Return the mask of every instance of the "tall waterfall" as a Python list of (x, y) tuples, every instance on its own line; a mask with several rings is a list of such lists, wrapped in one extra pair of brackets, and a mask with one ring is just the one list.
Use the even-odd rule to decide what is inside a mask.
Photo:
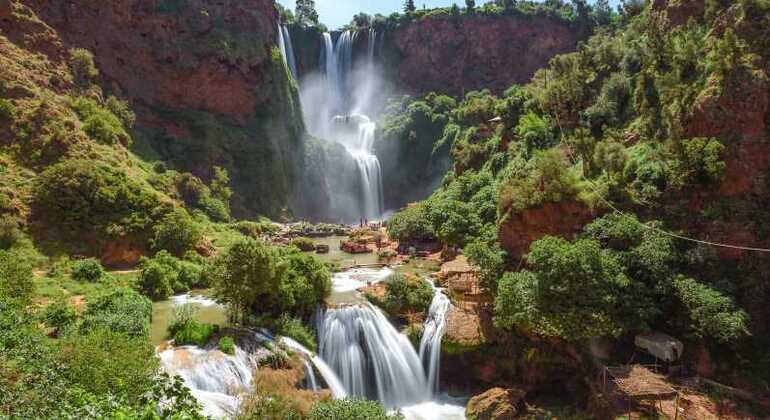
[[(340, 197), (332, 197), (337, 201), (349, 200), (355, 208), (349, 209), (349, 222), (361, 219), (379, 220), (384, 210), (382, 171), (379, 160), (374, 153), (376, 124), (367, 114), (372, 110), (377, 82), (375, 63), (375, 48), (376, 32), (372, 30), (369, 34), (367, 54), (363, 60), (354, 60), (354, 47), (360, 33), (346, 30), (335, 38), (331, 33), (323, 33), (323, 46), (320, 56), (322, 83), (316, 83), (310, 78), (303, 79), (302, 93), (303, 109), (309, 131), (317, 137), (335, 142), (345, 147), (349, 159), (356, 165), (358, 180), (355, 189), (338, 193)], [(330, 185), (343, 184), (345, 180), (330, 179)], [(327, 175), (333, 177), (335, 171)]]
[(317, 318), (320, 355), (338, 375), (343, 385), (350, 395), (378, 400), (388, 407), (402, 407), (428, 400), (430, 396), (428, 391), (426, 379), (420, 359), (406, 336), (398, 332), (379, 309), (367, 304), (328, 310)]
[(446, 327), (447, 317), (451, 304), (449, 299), (441, 290), (434, 287), (434, 297), (429, 308), (429, 312), (423, 327), (423, 332), (419, 348), (419, 356), (426, 369), (427, 378), (429, 389), (434, 393), (438, 390), (440, 361), (441, 343)]
[(295, 55), (291, 38), (287, 25), (279, 25), (278, 30), (278, 42), (284, 62), (288, 67), (294, 80), (298, 80)]

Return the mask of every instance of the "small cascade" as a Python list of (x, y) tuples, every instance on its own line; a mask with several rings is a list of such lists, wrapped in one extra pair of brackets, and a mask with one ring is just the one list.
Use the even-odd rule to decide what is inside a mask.
[(280, 341), (293, 350), (303, 353), (312, 363), (319, 372), (331, 391), (333, 397), (339, 399), (345, 398), (349, 395), (346, 389), (332, 369), (317, 355), (313, 353), (308, 349), (293, 339), (286, 337), (282, 337)]
[(394, 328), (380, 310), (369, 304), (331, 309), (317, 315), (320, 355), (338, 375), (343, 385), (350, 395), (378, 400), (388, 407), (403, 407), (428, 399), (426, 379), (418, 356), (408, 339)]
[(434, 297), (429, 308), (428, 315), (423, 325), (423, 332), (419, 348), (419, 356), (425, 368), (430, 392), (434, 393), (438, 391), (441, 347), (441, 341), (445, 332), (448, 312), (451, 306), (451, 302), (441, 289), (435, 287), (429, 280), (428, 282), (434, 289)]
[(240, 395), (251, 390), (253, 377), (252, 372), (258, 367), (258, 359), (257, 354), (236, 346), (235, 354), (231, 356), (218, 351), (211, 351), (192, 346), (185, 346), (164, 350), (159, 355), (162, 367), (168, 374), (180, 376), (191, 392), (201, 404), (205, 414), (215, 418), (235, 415), (240, 403)]
[(292, 41), (288, 26), (284, 25), (279, 25), (279, 43), (285, 62), (288, 66), (294, 80), (299, 80), (297, 71), (296, 62)]
[(304, 360), (305, 373), (309, 388), (314, 392), (318, 392), (320, 388), (319, 388), (315, 374), (314, 370), (309, 361), (308, 360)]

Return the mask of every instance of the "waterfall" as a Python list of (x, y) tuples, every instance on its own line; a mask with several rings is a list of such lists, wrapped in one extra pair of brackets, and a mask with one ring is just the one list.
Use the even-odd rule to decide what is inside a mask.
[(282, 337), (281, 341), (293, 350), (301, 352), (309, 359), (319, 372), (331, 391), (333, 397), (339, 399), (344, 398), (348, 396), (346, 389), (332, 369), (321, 358), (314, 354), (308, 349), (293, 339), (286, 337)]
[(423, 332), (419, 348), (419, 357), (426, 369), (429, 390), (434, 393), (438, 390), (440, 361), (441, 343), (446, 327), (447, 316), (451, 305), (449, 298), (441, 291), (443, 290), (436, 288), (431, 282), (427, 282), (434, 288), (434, 297), (429, 308), (428, 315), (423, 325)]
[(283, 52), (284, 59), (290, 70), (294, 80), (299, 80), (296, 65), (296, 60), (293, 47), (291, 36), (287, 25), (281, 25), (279, 29), (279, 37), (282, 41), (281, 48), (282, 54)]
[(337, 374), (350, 395), (378, 400), (389, 408), (406, 406), (422, 401), (426, 401), (429, 397), (425, 375), (418, 356), (408, 339), (394, 328), (380, 310), (370, 304), (356, 306), (349, 306), (329, 310), (317, 316), (320, 355)]
[(228, 355), (218, 351), (211, 351), (191, 346), (185, 346), (165, 350), (159, 354), (162, 367), (168, 374), (180, 376), (193, 395), (201, 404), (206, 415), (217, 418), (235, 415), (240, 403), (240, 395), (251, 390), (253, 377), (252, 372), (258, 367), (258, 359), (255, 353), (248, 351), (236, 346), (234, 355)]
[[(376, 124), (361, 111), (368, 107), (373, 95), (373, 84), (370, 80), (374, 70), (374, 44), (376, 40), (376, 32), (370, 30), (365, 68), (355, 68), (353, 60), (353, 47), (358, 37), (358, 32), (344, 31), (335, 41), (330, 33), (323, 33), (323, 48), (320, 61), (325, 83), (325, 92), (303, 95), (303, 106), (307, 110), (315, 105), (320, 109), (309, 111), (320, 116), (320, 121), (316, 118), (307, 125), (311, 131), (319, 137), (334, 141), (344, 146), (348, 155), (356, 165), (358, 176), (358, 197), (353, 201), (358, 204), (356, 209), (351, 209), (355, 219), (364, 218), (372, 220), (380, 220), (384, 205), (382, 172), (379, 160), (374, 153), (374, 144), (376, 129)], [(322, 95), (310, 102), (307, 96)]]

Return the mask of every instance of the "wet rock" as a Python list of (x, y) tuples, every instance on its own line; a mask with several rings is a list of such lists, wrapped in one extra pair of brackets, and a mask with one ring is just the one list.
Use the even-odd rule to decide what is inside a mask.
[(470, 400), (466, 409), (466, 415), (469, 420), (503, 420), (514, 419), (519, 411), (519, 407), (526, 393), (523, 391), (515, 388), (505, 389), (499, 388), (493, 388), (481, 394), (475, 396)]

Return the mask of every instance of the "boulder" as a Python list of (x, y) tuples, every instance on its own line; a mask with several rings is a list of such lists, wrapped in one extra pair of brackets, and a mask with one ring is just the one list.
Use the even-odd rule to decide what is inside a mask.
[(522, 401), (526, 392), (515, 388), (507, 389), (497, 387), (488, 390), (481, 394), (474, 396), (469, 402), (466, 409), (466, 416), (468, 420), (503, 420), (514, 419), (519, 411), (518, 408)]
[(345, 241), (340, 243), (340, 249), (345, 252), (353, 254), (358, 254), (369, 253), (373, 252), (366, 243), (362, 244), (354, 241)]
[(321, 244), (317, 244), (315, 247), (315, 249), (316, 253), (321, 254), (326, 254), (330, 252), (330, 248), (329, 245)]

